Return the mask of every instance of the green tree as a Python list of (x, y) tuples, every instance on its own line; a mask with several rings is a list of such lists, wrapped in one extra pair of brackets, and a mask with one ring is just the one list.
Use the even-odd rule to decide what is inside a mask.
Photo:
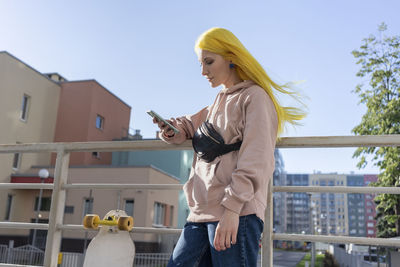
[[(357, 135), (375, 135), (400, 134), (400, 36), (387, 37), (385, 33), (387, 26), (383, 23), (378, 27), (379, 37), (372, 35), (362, 41), (364, 42), (359, 49), (352, 52), (353, 56), (357, 59), (357, 64), (361, 66), (356, 76), (363, 78), (363, 82), (368, 81), (368, 85), (363, 83), (356, 86), (354, 91), (360, 98), (360, 103), (366, 105), (367, 109), (366, 113), (362, 116), (362, 120), (360, 124), (353, 128), (352, 132)], [(364, 168), (369, 160), (380, 169), (378, 180), (373, 186), (381, 186), (385, 187), (394, 186), (400, 186), (400, 147), (360, 147), (355, 152), (353, 157), (359, 157), (358, 168)], [(400, 235), (400, 195), (380, 194), (375, 199), (377, 206), (377, 223), (378, 237), (391, 237)]]

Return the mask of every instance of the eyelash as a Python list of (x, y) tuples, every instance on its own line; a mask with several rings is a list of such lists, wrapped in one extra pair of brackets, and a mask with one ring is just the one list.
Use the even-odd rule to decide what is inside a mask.
[[(205, 62), (206, 65), (210, 65), (215, 61), (211, 61), (209, 62)], [(204, 65), (202, 64), (204, 63), (200, 63), (200, 66)]]

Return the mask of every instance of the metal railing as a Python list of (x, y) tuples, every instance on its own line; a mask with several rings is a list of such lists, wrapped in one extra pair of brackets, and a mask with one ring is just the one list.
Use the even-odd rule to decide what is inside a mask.
[[(33, 229), (48, 230), (44, 262), (45, 267), (57, 267), (57, 260), (61, 242), (61, 234), (63, 230), (84, 230), (83, 225), (67, 225), (62, 222), (66, 195), (66, 190), (91, 188), (92, 189), (152, 189), (181, 190), (183, 185), (141, 184), (67, 184), (70, 152), (101, 152), (141, 150), (184, 150), (193, 149), (189, 140), (181, 145), (169, 145), (160, 140), (153, 141), (96, 142), (54, 143), (0, 145), (0, 153), (25, 153), (56, 152), (57, 156), (54, 177), (54, 184), (24, 184), (0, 183), (0, 189), (49, 189), (53, 190), (48, 224), (34, 223), (0, 222), (0, 228), (23, 229)], [(272, 186), (272, 179), (270, 179), (268, 187), (269, 192), (268, 196), (262, 245), (262, 266), (273, 266), (273, 240), (304, 241), (334, 243), (349, 243), (400, 247), (400, 240), (341, 236), (286, 234), (273, 234), (273, 192), (323, 192), (346, 193), (377, 193), (400, 194), (400, 188), (394, 187), (370, 187), (366, 188), (337, 186), (333, 187), (303, 186)], [(380, 136), (335, 136), (313, 137), (293, 137), (281, 138), (277, 144), (277, 148), (319, 148), (400, 146), (400, 135), (384, 135)], [(132, 231), (136, 233), (180, 233), (181, 229), (157, 229), (149, 227), (135, 227)]]
[(0, 263), (6, 264), (23, 265), (42, 266), (44, 257), (44, 251), (30, 245), (26, 245), (21, 247), (14, 248), (10, 248), (4, 245), (0, 245)]

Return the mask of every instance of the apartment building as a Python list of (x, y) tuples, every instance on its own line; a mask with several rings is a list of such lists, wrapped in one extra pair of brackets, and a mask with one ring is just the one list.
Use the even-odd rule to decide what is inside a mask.
[[(125, 210), (128, 215), (134, 217), (134, 226), (145, 227), (171, 227), (176, 228), (178, 208), (178, 195), (165, 190), (83, 190), (79, 189), (67, 191), (64, 219), (64, 224), (82, 224), (83, 218), (87, 213), (94, 213), (102, 217), (110, 210), (117, 209)], [(68, 183), (112, 183), (126, 184), (130, 183), (145, 184), (180, 184), (178, 179), (152, 166), (133, 167), (103, 166), (71, 166), (68, 175)], [(34, 190), (17, 190), (17, 193), (27, 200), (23, 209), (16, 208), (11, 218), (13, 222), (15, 216), (28, 217), (34, 222), (37, 215), (43, 223), (48, 223), (52, 190), (44, 190), (41, 200), (42, 204), (40, 210), (37, 214), (37, 208), (38, 196)], [(62, 251), (82, 252), (86, 241), (86, 244), (97, 232), (63, 231)], [(160, 248), (160, 243), (156, 234), (131, 234), (138, 252), (157, 252)], [(12, 182), (21, 183), (34, 181), (36, 174), (43, 166), (33, 167), (27, 174), (11, 175)], [(31, 240), (33, 232), (33, 231), (21, 233), (8, 235), (7, 239), (16, 241), (17, 244), (23, 244), (23, 238)], [(34, 245), (44, 250), (47, 231), (38, 230)], [(44, 181), (52, 184), (54, 170), (51, 166), (46, 167), (50, 173), (50, 177)]]
[[(61, 87), (60, 102), (58, 109), (57, 121), (54, 142), (77, 142), (100, 141), (110, 141), (127, 137), (129, 128), (131, 107), (124, 102), (95, 80), (84, 80), (80, 81), (64, 81), (59, 83)], [(77, 152), (71, 154), (70, 165), (111, 165), (111, 152)], [(55, 155), (53, 155), (51, 164), (55, 165)], [(57, 76), (52, 75), (49, 76), (57, 79)]]
[[(296, 193), (286, 193), (286, 221), (287, 233), (295, 233), (299, 234), (304, 233), (311, 233), (310, 214), (310, 194), (304, 193), (294, 192)], [(286, 186), (309, 186), (309, 174), (286, 174)]]
[[(375, 221), (376, 213), (376, 205), (374, 201), (375, 195), (376, 194), (366, 194), (364, 195), (365, 203), (365, 214), (366, 236), (369, 237), (376, 237), (376, 219)], [(377, 175), (364, 175), (364, 186), (368, 186), (371, 182), (376, 182), (378, 178)]]
[[(349, 226), (349, 236), (366, 236), (365, 203), (365, 198), (364, 194), (348, 194), (348, 208), (349, 220), (348, 219)], [(347, 178), (347, 186), (364, 186), (364, 175), (348, 175)]]
[[(273, 207), (274, 205), (273, 214), (273, 229), (275, 233), (286, 233), (286, 207), (287, 209), (286, 202), (286, 192), (273, 192)], [(277, 148), (274, 152), (275, 164), (275, 169), (273, 175), (273, 186), (282, 186), (286, 185), (286, 174), (284, 170), (284, 162), (281, 154)]]
[[(167, 150), (163, 151), (129, 151), (113, 152), (112, 161), (112, 166), (135, 166), (137, 167), (150, 165), (163, 171), (178, 179), (179, 183), (183, 184), (188, 180), (192, 164), (194, 154), (193, 150)], [(178, 219), (177, 228), (183, 228), (186, 222), (186, 219), (189, 213), (189, 208), (187, 204), (186, 198), (182, 190), (178, 191), (172, 191), (179, 196), (178, 215)], [(137, 131), (133, 139), (140, 140), (143, 139), (139, 131)]]
[[(313, 211), (312, 221), (314, 225), (314, 234), (333, 235), (348, 235), (347, 213), (348, 215), (347, 206), (347, 195), (342, 193), (312, 193), (311, 199), (312, 203), (311, 204)], [(310, 175), (311, 186), (346, 186), (346, 175), (342, 174), (328, 174), (316, 173)]]
[[(60, 98), (61, 88), (58, 83), (50, 79), (22, 61), (7, 52), (3, 51), (0, 54), (0, 115), (0, 124), (3, 128), (0, 132), (0, 143), (5, 144), (32, 143), (46, 143), (53, 142), (54, 138), (57, 116), (57, 112)], [(32, 165), (48, 165), (50, 160), (50, 153), (17, 153), (15, 154), (4, 154), (0, 155), (0, 182), (10, 182), (11, 175), (24, 172), (30, 169)], [(15, 190), (0, 190), (0, 220), (5, 221), (27, 221), (23, 214), (23, 208), (26, 201), (26, 197)], [(10, 231), (6, 229), (0, 229), (0, 235), (7, 235)], [(12, 230), (17, 234), (22, 230)]]
[[(102, 141), (108, 141), (125, 138), (128, 134), (131, 107), (124, 102), (95, 80), (69, 81), (57, 73), (43, 74), (6, 52), (0, 52), (0, 112), (5, 115), (0, 117), (0, 122), (5, 130), (0, 132), (0, 144)], [(165, 191), (156, 192), (151, 190), (107, 190), (93, 191), (77, 190), (67, 192), (67, 201), (65, 209), (64, 223), (81, 224), (83, 216), (88, 212), (94, 212), (102, 216), (111, 209), (125, 209), (129, 215), (134, 215), (136, 226), (155, 227), (177, 227), (178, 195)], [(151, 165), (131, 167), (112, 166), (112, 153), (75, 153), (71, 154), (68, 182), (82, 183), (86, 182), (123, 183), (180, 183), (176, 177)], [(47, 222), (51, 203), (51, 190), (44, 190), (39, 202), (39, 190), (3, 190), (0, 195), (0, 220), (20, 222)], [(49, 178), (44, 179), (44, 183), (53, 183), (53, 171), (55, 160), (49, 153), (31, 153), (27, 154), (0, 155), (0, 182), (23, 183), (38, 183), (42, 181), (38, 174), (40, 169), (45, 168), (50, 172)], [(9, 240), (14, 240), (14, 246), (32, 244), (33, 230), (0, 229), (0, 243), (7, 244)], [(63, 235), (62, 249), (69, 251), (82, 251), (84, 244), (87, 244), (93, 233), (71, 232), (66, 231)], [(134, 236), (138, 251), (153, 251), (160, 250), (160, 237), (150, 234), (138, 234)], [(45, 247), (46, 231), (36, 230), (35, 245), (41, 248)], [(40, 201), (40, 209), (36, 210)]]

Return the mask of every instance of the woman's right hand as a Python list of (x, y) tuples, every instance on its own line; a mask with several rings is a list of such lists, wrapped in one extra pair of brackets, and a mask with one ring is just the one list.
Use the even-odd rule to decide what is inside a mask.
[[(174, 131), (163, 122), (158, 120), (156, 119), (158, 118), (153, 118), (153, 123), (157, 124), (161, 131), (161, 133), (168, 137), (173, 137), (175, 135)], [(172, 124), (172, 122), (171, 120), (167, 120), (168, 122)]]

